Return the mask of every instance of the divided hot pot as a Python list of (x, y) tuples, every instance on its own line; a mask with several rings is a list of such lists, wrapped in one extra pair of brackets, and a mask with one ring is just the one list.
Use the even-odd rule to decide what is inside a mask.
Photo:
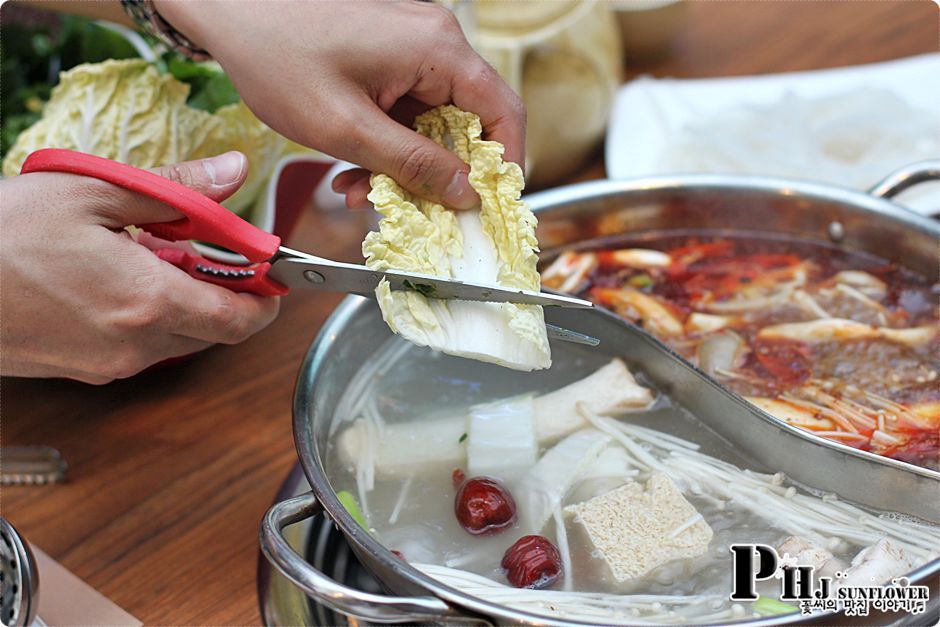
[[(437, 580), (400, 559), (358, 523), (339, 500), (325, 462), (338, 430), (332, 428), (347, 386), (392, 336), (373, 301), (351, 296), (344, 301), (325, 325), (303, 361), (294, 396), (294, 438), (300, 461), (312, 492), (276, 504), (263, 519), (260, 542), (265, 556), (306, 594), (330, 608), (361, 620), (393, 623), (420, 622), (498, 624), (583, 624), (519, 610), (485, 600)], [(808, 182), (744, 176), (689, 175), (626, 181), (600, 181), (547, 191), (527, 198), (539, 218), (539, 240), (546, 258), (574, 244), (632, 233), (683, 227), (765, 232), (834, 243), (893, 261), (936, 281), (940, 224), (891, 202), (892, 195), (921, 180), (940, 177), (940, 163), (924, 163), (893, 176), (869, 194)], [(815, 436), (778, 420), (735, 395), (664, 346), (650, 334), (603, 311), (589, 312), (546, 309), (546, 321), (600, 338), (601, 346), (588, 350), (623, 359), (644, 382), (690, 412), (710, 435), (746, 457), (751, 468), (783, 473), (794, 482), (879, 510), (898, 512), (936, 523), (940, 520), (940, 473), (868, 453)], [(390, 595), (367, 594), (332, 580), (296, 554), (284, 537), (284, 528), (322, 510), (335, 522), (362, 563), (374, 574)], [(746, 618), (735, 624), (852, 623), (845, 616), (795, 614), (777, 617)], [(908, 574), (911, 585), (928, 585), (935, 592), (940, 581), (940, 560), (934, 559)], [(870, 619), (886, 624), (905, 619), (903, 614), (873, 612)]]

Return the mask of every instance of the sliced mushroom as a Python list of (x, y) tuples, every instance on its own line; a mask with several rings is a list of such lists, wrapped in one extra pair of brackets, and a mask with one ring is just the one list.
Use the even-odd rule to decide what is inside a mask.
[(866, 272), (855, 270), (846, 270), (836, 274), (833, 278), (836, 284), (846, 285), (856, 289), (868, 296), (875, 299), (883, 299), (887, 292), (887, 288), (885, 283), (876, 277)]
[(630, 319), (640, 321), (644, 327), (656, 334), (669, 337), (679, 336), (683, 335), (683, 324), (668, 308), (653, 297), (631, 288), (610, 289), (602, 288), (592, 291), (601, 300), (602, 304), (612, 307), (618, 314)]
[(574, 292), (578, 290), (585, 279), (597, 266), (597, 256), (592, 252), (582, 253), (567, 251), (558, 256), (549, 267), (542, 271), (542, 286), (566, 292)]
[(708, 314), (697, 312), (693, 312), (689, 317), (686, 322), (685, 328), (687, 333), (708, 333), (720, 330), (726, 327), (731, 326), (740, 319), (736, 316), (725, 316)]
[(827, 418), (820, 418), (808, 409), (779, 400), (765, 397), (745, 396), (746, 400), (771, 415), (790, 424), (813, 430), (826, 430), (835, 428), (833, 422)]
[(609, 253), (610, 258), (613, 262), (623, 266), (642, 269), (663, 268), (667, 267), (672, 264), (672, 259), (670, 255), (661, 251), (649, 249), (635, 248), (614, 250)]
[(718, 370), (731, 370), (743, 364), (748, 348), (744, 339), (732, 331), (727, 330), (707, 336), (699, 345), (697, 352), (697, 361), (700, 368), (709, 375), (715, 375)]
[(827, 318), (814, 321), (773, 325), (763, 328), (758, 334), (758, 338), (768, 340), (785, 339), (808, 343), (870, 339), (881, 339), (913, 347), (927, 344), (935, 338), (938, 330), (935, 326), (927, 326), (902, 329), (879, 327), (841, 318)]
[(840, 283), (835, 288), (838, 293), (853, 299), (866, 305), (867, 306), (880, 312), (885, 310), (884, 306), (876, 300), (857, 288), (849, 285)]
[(794, 290), (791, 286), (787, 286), (767, 296), (744, 296), (740, 294), (733, 299), (722, 301), (714, 301), (702, 303), (701, 307), (707, 311), (720, 314), (726, 314), (761, 310), (776, 307), (791, 302)]
[(815, 299), (803, 290), (796, 290), (793, 294), (792, 301), (804, 311), (818, 318), (829, 318), (832, 316), (821, 307)]

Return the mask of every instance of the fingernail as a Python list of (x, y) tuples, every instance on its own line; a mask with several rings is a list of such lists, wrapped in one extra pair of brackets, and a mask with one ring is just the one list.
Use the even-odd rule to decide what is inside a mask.
[(443, 203), (447, 206), (456, 209), (470, 209), (479, 204), (480, 201), (478, 196), (471, 186), (468, 179), (468, 173), (463, 171), (457, 171), (445, 191), (442, 197)]
[(231, 151), (217, 156), (203, 160), (204, 167), (213, 185), (219, 187), (226, 187), (231, 185), (239, 180), (247, 163), (246, 158), (239, 152), (235, 151)]

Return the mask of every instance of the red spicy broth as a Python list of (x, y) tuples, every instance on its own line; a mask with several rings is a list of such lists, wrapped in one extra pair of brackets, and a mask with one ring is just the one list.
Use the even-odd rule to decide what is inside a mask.
[(543, 285), (587, 298), (636, 323), (735, 392), (784, 421), (853, 447), (930, 468), (940, 470), (940, 393), (938, 349), (938, 286), (917, 274), (881, 259), (825, 244), (752, 233), (672, 232), (651, 233), (601, 242), (562, 253), (542, 269)]

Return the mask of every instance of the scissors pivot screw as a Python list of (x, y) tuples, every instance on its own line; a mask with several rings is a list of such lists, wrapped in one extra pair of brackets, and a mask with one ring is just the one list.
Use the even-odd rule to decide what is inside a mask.
[(325, 282), (324, 276), (318, 272), (313, 270), (307, 270), (303, 272), (303, 276), (312, 283), (317, 284), (321, 284)]

